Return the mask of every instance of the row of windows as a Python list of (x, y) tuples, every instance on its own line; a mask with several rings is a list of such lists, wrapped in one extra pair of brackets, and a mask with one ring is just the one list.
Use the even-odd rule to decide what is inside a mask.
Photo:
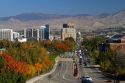
[(25, 32), (25, 37), (30, 38), (36, 38), (49, 39), (49, 28), (46, 28), (42, 29), (27, 29)]
[(0, 31), (0, 39), (6, 39), (11, 40), (12, 36), (13, 35), (11, 31)]

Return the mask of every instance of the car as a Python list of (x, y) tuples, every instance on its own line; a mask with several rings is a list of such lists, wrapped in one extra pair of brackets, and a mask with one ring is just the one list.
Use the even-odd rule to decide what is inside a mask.
[(82, 57), (80, 57), (79, 60), (79, 64), (82, 65)]
[(84, 76), (81, 78), (81, 82), (84, 83), (94, 83), (91, 77), (88, 76)]

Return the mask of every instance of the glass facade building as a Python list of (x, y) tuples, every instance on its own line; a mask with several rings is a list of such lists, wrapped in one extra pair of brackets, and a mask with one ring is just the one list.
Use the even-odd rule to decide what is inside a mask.
[(49, 39), (50, 33), (49, 25), (44, 25), (46, 26), (40, 26), (39, 28), (35, 29), (36, 28), (32, 29), (33, 28), (28, 29), (24, 29), (24, 37), (26, 37), (28, 41), (29, 40), (39, 40), (37, 41), (41, 40), (45, 40)]
[(44, 29), (44, 35), (45, 39), (49, 39), (50, 33), (49, 25), (44, 25), (47, 27), (45, 28)]

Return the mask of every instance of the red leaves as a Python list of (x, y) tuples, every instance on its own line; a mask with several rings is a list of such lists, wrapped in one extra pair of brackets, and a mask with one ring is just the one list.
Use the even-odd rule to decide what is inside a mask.
[(56, 45), (56, 47), (57, 51), (61, 51), (61, 50), (65, 52), (66, 52), (70, 50), (69, 46), (63, 43), (60, 43)]
[(8, 68), (18, 73), (20, 73), (25, 75), (29, 74), (28, 73), (29, 68), (27, 64), (23, 62), (17, 61), (11, 56), (7, 54), (3, 53), (5, 54), (2, 55), (5, 61)]
[(13, 71), (19, 73), (23, 74), (24, 75), (32, 75), (33, 73), (33, 75), (37, 72), (41, 72), (39, 71), (46, 69), (44, 70), (48, 70), (49, 67), (53, 65), (52, 64), (48, 57), (46, 56), (45, 55), (43, 60), (45, 61), (41, 64), (40, 63), (36, 63), (35, 65), (30, 65), (20, 61), (16, 61), (13, 57), (7, 54), (3, 53), (1, 56), (4, 58), (7, 68), (8, 68)]
[[(28, 45), (27, 46), (24, 44), (24, 47), (23, 48), (24, 50), (26, 50), (26, 51), (23, 51), (21, 50), (22, 52), (26, 52), (28, 56), (31, 56), (33, 58), (36, 57), (35, 53), (37, 53), (37, 58), (36, 58), (36, 61), (32, 61), (32, 59), (27, 57), (27, 56), (22, 56), (21, 58), (20, 56), (16, 56), (19, 57), (22, 61), (18, 61), (13, 57), (12, 56), (6, 53), (4, 53), (4, 52), (0, 54), (1, 57), (4, 59), (4, 63), (5, 63), (5, 68), (7, 68), (8, 70), (16, 72), (17, 73), (23, 74), (23, 75), (28, 76), (28, 77), (33, 76), (39, 74), (40, 72), (45, 72), (49, 70), (49, 68), (51, 68), (53, 65), (52, 61), (50, 60), (49, 56), (48, 56), (47, 51), (45, 50), (45, 48), (42, 48), (41, 47), (39, 49), (37, 49), (38, 51), (35, 50), (35, 51), (33, 50), (33, 52), (31, 52), (29, 51), (30, 49), (27, 48), (28, 47)], [(23, 58), (28, 58), (27, 61), (28, 59), (31, 59), (31, 60), (28, 60), (34, 62), (34, 64), (27, 64), (25, 63), (26, 60), (21, 59), (23, 57)], [(16, 55), (19, 55), (20, 53), (18, 53)], [(27, 53), (27, 51), (30, 52), (30, 53)], [(32, 54), (31, 53), (34, 53), (34, 55)], [(17, 51), (17, 52), (20, 52), (20, 51)], [(23, 55), (22, 53), (21, 55)], [(33, 48), (34, 49), (34, 48)], [(35, 49), (36, 49), (36, 48)], [(38, 53), (37, 52), (38, 52)], [(12, 53), (13, 54), (13, 53)], [(35, 59), (34, 59), (35, 60)]]

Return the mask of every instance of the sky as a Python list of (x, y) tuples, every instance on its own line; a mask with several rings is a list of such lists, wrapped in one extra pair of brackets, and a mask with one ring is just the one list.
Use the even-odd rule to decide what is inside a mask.
[(56, 14), (60, 14), (62, 15), (67, 14), (71, 15), (78, 14), (84, 14), (97, 15), (103, 13), (112, 13), (125, 9), (125, 0), (0, 0), (0, 17), (11, 16), (12, 16), (24, 13), (39, 13)]

